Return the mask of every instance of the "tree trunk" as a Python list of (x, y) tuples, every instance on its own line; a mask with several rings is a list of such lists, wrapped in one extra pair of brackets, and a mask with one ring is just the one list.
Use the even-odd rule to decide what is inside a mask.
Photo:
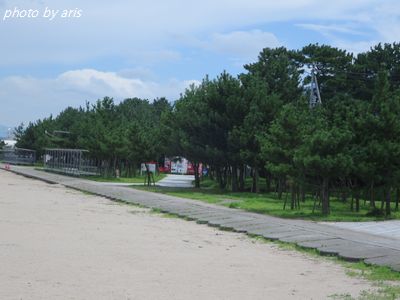
[(245, 169), (244, 171), (245, 166), (243, 165), (241, 165), (239, 171), (239, 191), (244, 191), (245, 189)]
[(300, 187), (297, 183), (296, 185), (296, 208), (299, 209), (300, 209)]
[(360, 208), (360, 199), (358, 191), (357, 191), (355, 196), (356, 204), (356, 212), (359, 212)]
[(217, 166), (215, 170), (216, 174), (216, 178), (220, 188), (221, 190), (221, 184), (222, 186), (221, 180), (222, 182), (220, 168), (218, 167)]
[(226, 184), (224, 180), (226, 175), (225, 173), (224, 175), (221, 169), (221, 167), (217, 167), (216, 169), (216, 173), (218, 184), (219, 182), (219, 187), (221, 190), (225, 188)]
[(209, 165), (208, 172), (209, 173), (207, 173), (210, 180), (214, 180), (214, 167), (210, 166)]
[(238, 190), (238, 182), (237, 169), (238, 169), (236, 165), (235, 165), (233, 166), (232, 167), (231, 182), (231, 186), (232, 192), (237, 192)]
[(222, 185), (222, 189), (225, 189), (227, 185), (228, 181), (228, 167), (225, 166), (223, 169)]
[[(149, 167), (147, 163), (145, 163), (146, 172), (147, 182), (147, 186), (150, 186), (151, 184), (151, 173), (149, 169)], [(146, 182), (145, 180), (145, 184), (146, 186)]]
[(352, 193), (351, 200), (351, 204), (350, 205), (351, 211), (354, 211), (354, 196)]
[(323, 179), (321, 194), (322, 194), (322, 214), (326, 216), (327, 214), (328, 216), (330, 212), (329, 209), (329, 180), (326, 178)]
[(391, 214), (391, 188), (389, 187), (386, 192), (386, 198), (385, 196), (386, 204), (386, 208), (385, 212), (386, 216), (390, 216)]
[(305, 190), (303, 185), (300, 186), (301, 201), (304, 203), (305, 203), (306, 195)]
[(291, 209), (292, 211), (295, 207), (296, 201), (296, 193), (295, 189), (294, 184), (292, 181), (290, 184), (291, 201)]
[(400, 194), (400, 190), (398, 187), (396, 190), (396, 195), (395, 210), (397, 211), (399, 210), (399, 206)]
[(195, 188), (200, 188), (200, 180), (199, 167), (199, 163), (193, 163), (194, 172), (195, 178)]
[(117, 177), (117, 157), (114, 157), (112, 166), (113, 172), (113, 176), (116, 177)]
[(271, 191), (271, 187), (272, 175), (268, 172), (267, 171), (266, 178), (266, 191), (267, 193)]
[(277, 184), (278, 192), (277, 190), (278, 194), (278, 199), (281, 199), (282, 197), (284, 183), (284, 179), (281, 177), (279, 177)]
[(375, 202), (374, 188), (374, 184), (372, 181), (371, 185), (370, 196), (370, 207), (374, 208), (376, 207)]
[(344, 190), (341, 194), (341, 201), (344, 203), (348, 202), (347, 201), (347, 194)]
[(316, 192), (313, 197), (314, 199), (313, 207), (312, 212), (313, 213), (314, 213), (317, 206), (317, 200), (321, 199), (320, 198), (319, 192)]
[(253, 170), (253, 174), (252, 191), (254, 193), (259, 193), (259, 183), (258, 185), (259, 177), (259, 172), (257, 166), (254, 166)]

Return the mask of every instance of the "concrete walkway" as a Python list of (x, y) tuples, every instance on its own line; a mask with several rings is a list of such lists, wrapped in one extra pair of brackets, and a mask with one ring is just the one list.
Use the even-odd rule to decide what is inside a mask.
[(168, 187), (189, 188), (193, 187), (193, 183), (192, 183), (195, 179), (193, 175), (182, 175), (168, 174), (166, 177), (156, 183), (157, 186)]
[[(192, 175), (184, 175), (166, 174), (168, 175), (164, 178), (155, 183), (156, 186), (176, 188), (189, 188), (193, 187), (194, 176)], [(129, 183), (119, 182), (95, 181), (91, 181), (93, 182), (93, 184), (105, 186), (123, 186), (127, 187), (132, 186), (143, 186), (144, 183), (142, 182)]]
[(392, 238), (319, 223), (300, 220), (283, 219), (205, 203), (191, 200), (137, 190), (128, 187), (99, 185), (87, 180), (38, 171), (32, 168), (12, 166), (11, 171), (21, 175), (45, 181), (49, 183), (57, 183), (72, 188), (89, 192), (115, 200), (119, 200), (161, 210), (161, 211), (171, 213), (194, 220), (200, 223), (255, 235), (259, 235), (269, 239), (293, 243), (306, 248), (318, 249), (322, 254), (337, 255), (345, 260), (354, 261), (363, 260), (367, 263), (377, 265), (388, 266), (394, 270), (400, 271), (400, 239)]
[(400, 239), (400, 220), (387, 220), (389, 221), (366, 222), (327, 222), (321, 223), (328, 225), (360, 232), (365, 232), (381, 236), (385, 236), (391, 238)]
[(94, 184), (105, 186), (123, 186), (127, 187), (135, 185), (139, 186), (143, 186), (143, 183), (133, 183), (115, 182), (107, 182), (97, 181), (93, 181)]

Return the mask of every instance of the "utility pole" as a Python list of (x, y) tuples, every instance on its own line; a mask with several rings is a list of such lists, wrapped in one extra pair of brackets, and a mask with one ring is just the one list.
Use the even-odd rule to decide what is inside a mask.
[(314, 65), (311, 72), (311, 84), (310, 91), (311, 89), (309, 103), (310, 108), (313, 108), (317, 106), (318, 105), (322, 104), (319, 88), (316, 75), (316, 69)]

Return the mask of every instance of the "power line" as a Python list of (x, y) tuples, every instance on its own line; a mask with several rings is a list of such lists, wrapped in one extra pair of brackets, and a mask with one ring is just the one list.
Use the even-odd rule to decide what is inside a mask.
[[(330, 72), (333, 74), (324, 74), (320, 72), (317, 72), (322, 76), (327, 77), (331, 76), (340, 75), (361, 76), (356, 79), (358, 80), (373, 81), (376, 79), (377, 73), (358, 72), (348, 71), (338, 71), (334, 70), (336, 71)], [(400, 82), (400, 75), (390, 75), (389, 73), (388, 80), (388, 81), (395, 82)], [(309, 75), (312, 76), (312, 72), (304, 70), (304, 74), (305, 73)]]

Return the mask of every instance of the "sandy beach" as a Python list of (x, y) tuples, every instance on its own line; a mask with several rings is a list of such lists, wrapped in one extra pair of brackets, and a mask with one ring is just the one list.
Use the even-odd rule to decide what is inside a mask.
[(0, 299), (305, 299), (325, 299), (332, 295), (346, 294), (357, 296), (364, 290), (372, 289), (371, 282), (347, 276), (344, 267), (322, 258), (312, 257), (298, 252), (279, 249), (276, 245), (255, 240), (243, 234), (228, 232), (176, 218), (166, 217), (146, 209), (114, 202), (104, 198), (86, 194), (57, 185), (51, 185), (19, 176), (0, 170)]

